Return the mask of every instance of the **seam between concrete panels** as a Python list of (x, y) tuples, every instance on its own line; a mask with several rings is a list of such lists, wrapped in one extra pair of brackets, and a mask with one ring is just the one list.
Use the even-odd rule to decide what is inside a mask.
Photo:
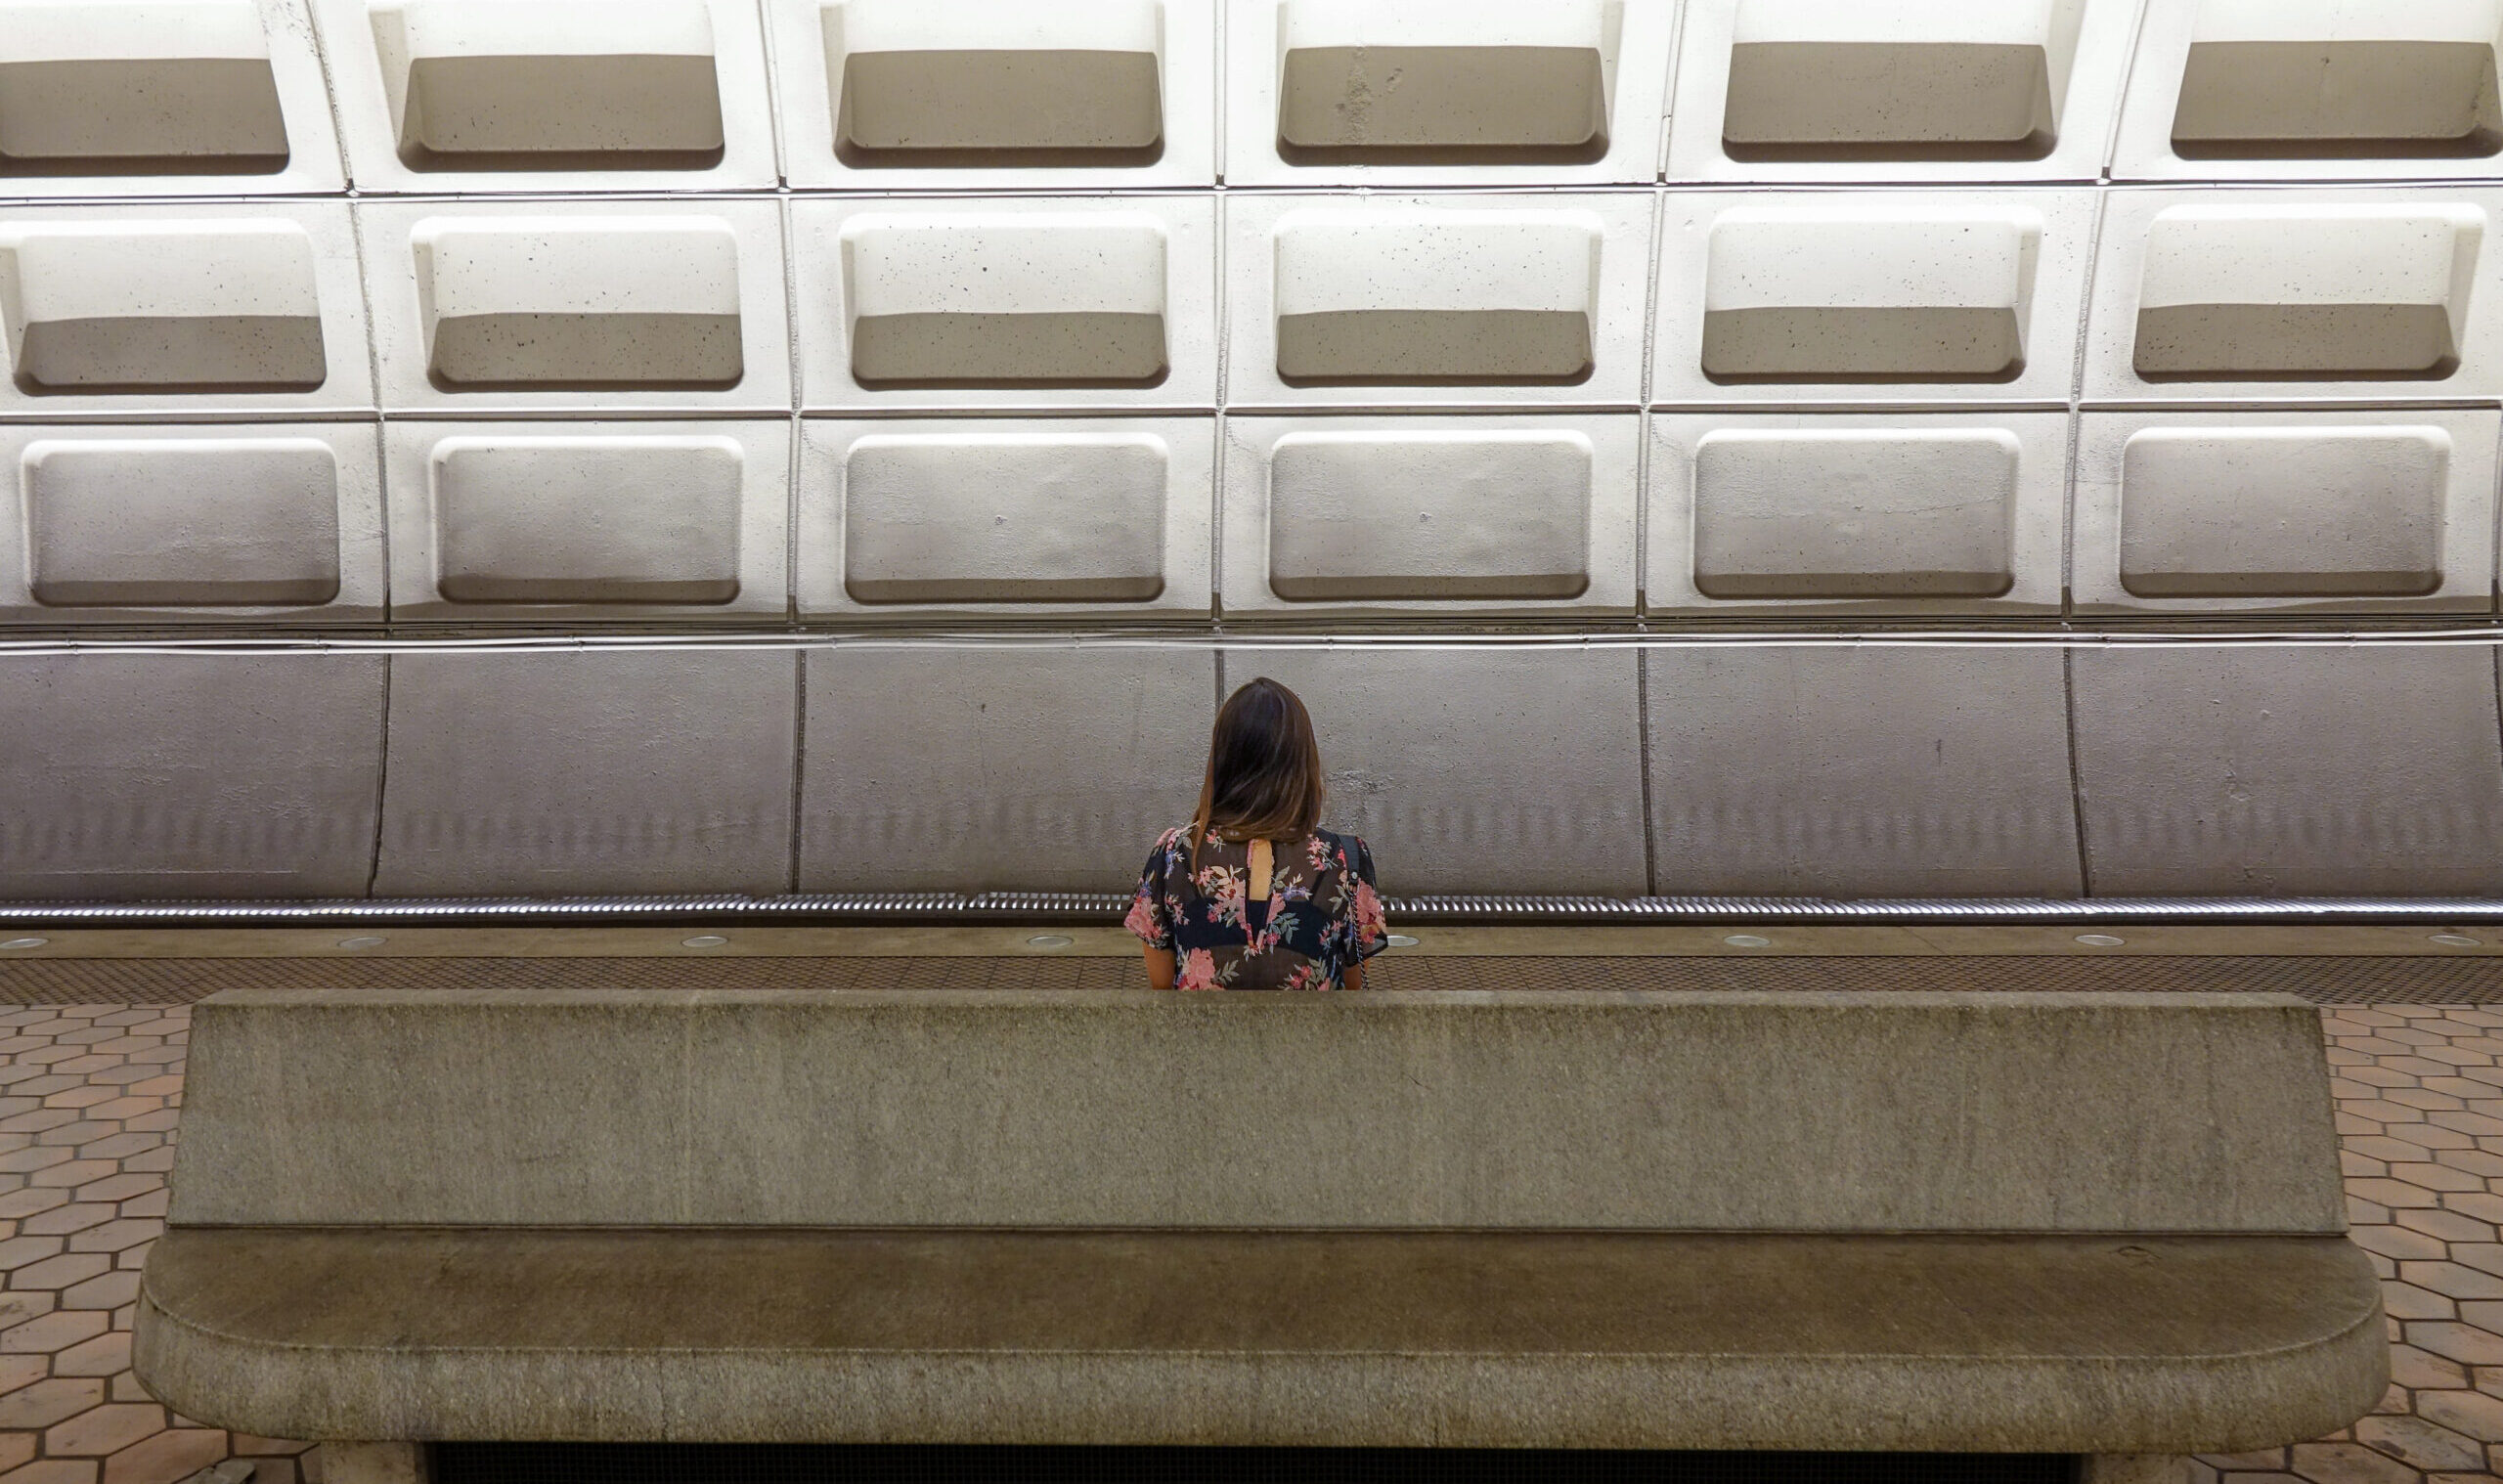
[[(791, 198), (786, 188), (777, 202), (776, 217), (782, 244), (781, 274), (785, 316), (785, 343), (789, 397), (788, 454), (784, 484), (786, 543), (785, 561), (785, 621), (796, 630), (803, 621), (797, 592), (800, 570), (800, 507), (803, 487), (804, 424), (800, 412), (805, 403), (801, 385), (802, 360), (798, 323), (797, 261), (797, 235)], [(776, 137), (778, 150), (779, 130), (777, 113)]]
[(2075, 645), (2064, 645), (2061, 651), (2063, 715), (2068, 755), (2067, 759), (2081, 895), (2094, 895), (2086, 824), (2078, 735), (2077, 689), (2074, 677)]
[(388, 742), (393, 672), (396, 668), (396, 656), (382, 656), (382, 684), (378, 722), (376, 785), (374, 790), (375, 815), (367, 885), (363, 895), (370, 897), (376, 894), (385, 828), (387, 796), (387, 776), (391, 749)]
[(794, 757), (790, 792), (787, 882), (789, 891), (799, 893), (802, 865), (802, 827), (805, 791), (807, 736), (807, 678), (808, 649), (800, 648), (794, 652)]
[[(751, 0), (765, 62), (765, 91), (775, 176), (778, 187), (787, 193), (789, 182), (782, 105), (779, 96), (779, 69), (774, 20), (765, 0)], [(792, 275), (786, 259), (785, 280), (787, 285)]]
[[(317, 66), (322, 76), (325, 109), (333, 124), (332, 147), (342, 181), (341, 196), (352, 200), (358, 193), (348, 153), (347, 130), (338, 103), (339, 93), (332, 76), (333, 66), (328, 48), (326, 34), (316, 7), (308, 3), (304, 10), (305, 22), (315, 49)], [(380, 402), (378, 380), (374, 387), (377, 408)], [(369, 320), (368, 336), (371, 345), (373, 327)], [(361, 274), (360, 292), (365, 291)]]
[(2074, 617), (2073, 591), (2078, 483), (2083, 433), (2083, 390), (2101, 239), (2107, 216), (2109, 193), (2104, 187), (2095, 187), (2094, 210), (2086, 245), (2086, 258), (2077, 321), (2072, 329), (2072, 375), (2067, 414), (2067, 435), (2061, 490), (2062, 532), (2059, 562), (2060, 619), (2064, 625)]
[(2139, 0), (2129, 34), (2118, 87), (2113, 97), (2110, 111), (2104, 122), (2104, 139), (2097, 174), (2100, 183), (2109, 184), (2121, 141), (2121, 130), (2125, 120), (2147, 28), (2151, 22), (2151, 0)]
[(1652, 736), (1649, 719), (1648, 679), (1648, 646), (1637, 650), (1637, 713), (1641, 821), (1644, 850), (1646, 894), (1659, 895), (1653, 804), (1652, 758)]

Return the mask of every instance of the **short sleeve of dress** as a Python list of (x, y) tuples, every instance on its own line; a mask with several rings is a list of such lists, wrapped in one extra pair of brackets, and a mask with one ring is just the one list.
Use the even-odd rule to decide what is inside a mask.
[(1383, 905), (1377, 887), (1374, 861), (1369, 849), (1362, 838), (1347, 836), (1349, 865), (1356, 877), (1350, 923), (1350, 960), (1359, 962), (1380, 953), (1388, 946), (1388, 933)]
[(1182, 831), (1174, 830), (1160, 838), (1147, 859), (1123, 926), (1151, 948), (1171, 949), (1174, 944), (1172, 916), (1175, 898), (1168, 886), (1184, 868), (1177, 858), (1177, 847)]

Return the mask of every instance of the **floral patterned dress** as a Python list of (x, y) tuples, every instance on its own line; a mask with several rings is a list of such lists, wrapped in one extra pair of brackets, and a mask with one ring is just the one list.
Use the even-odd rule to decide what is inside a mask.
[(1386, 947), (1387, 932), (1370, 852), (1358, 837), (1318, 831), (1299, 846), (1275, 843), (1270, 898), (1264, 908), (1248, 900), (1249, 842), (1224, 842), (1212, 830), (1202, 844), (1196, 877), (1191, 870), (1188, 825), (1162, 835), (1149, 857), (1124, 926), (1148, 944), (1176, 954), (1178, 989), (1335, 990), (1342, 987), (1345, 971)]

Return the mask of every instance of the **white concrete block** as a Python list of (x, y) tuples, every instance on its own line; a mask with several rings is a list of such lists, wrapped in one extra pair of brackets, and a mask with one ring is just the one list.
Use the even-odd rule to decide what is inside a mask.
[(1653, 838), (1659, 891), (1664, 893), (1857, 896), (2077, 895), (2082, 888), (2069, 769), (2061, 653), (2051, 646), (1762, 646), (1655, 648), (1647, 654)]
[(1631, 404), (1639, 398), (1642, 284), (1648, 230), (1647, 202), (1627, 196), (1372, 196), (1353, 198), (1260, 195), (1228, 197), (1229, 400), (1234, 406)]
[(1229, 690), (1264, 674), (1296, 691), (1312, 713), (1330, 792), (1324, 824), (1361, 835), (1373, 849), (1385, 894), (1522, 892), (1641, 895), (1647, 881), (1636, 653), (1630, 649), (1422, 647), (1283, 644), (1229, 646), (1223, 678)]
[(243, 623), (275, 625), (375, 622), (383, 616), (384, 577), (375, 427), (365, 422), (217, 425), (22, 423), (0, 428), (8, 514), (0, 519), (0, 617), (31, 625)]
[(2114, 158), (2115, 177), (2126, 179), (2277, 179), (2491, 175), (2490, 158), (2503, 147), (2503, 110), (2496, 98), (2496, 47), (2503, 42), (2503, 4), (2495, 0), (2198, 0), (2149, 7), (2119, 129)]
[(2503, 421), (2494, 412), (2428, 409), (2413, 412), (2091, 414), (2085, 416), (2078, 464), (2073, 590), (2081, 612), (2182, 611), (2489, 611), (2492, 603), (2495, 452)]
[(281, 206), (35, 208), (0, 211), (0, 330), (4, 330), (8, 379), (0, 391), (0, 412), (78, 414), (160, 407), (188, 412), (355, 408), (370, 405), (371, 393), (353, 238), (341, 205), (307, 203)]
[(344, 184), (312, 25), (302, 0), (8, 0), (0, 5), (0, 195), (22, 196), (239, 195), (336, 191)]
[(2093, 180), (2099, 171), (2129, 52), (2137, 7), (2126, 0), (1695, 0), (1685, 12), (1667, 174), (1673, 180), (1786, 182)]
[(1640, 430), (1636, 416), (1239, 417), (1226, 422), (1225, 607), (1229, 613), (1316, 618), (1345, 614), (1460, 616), (1498, 613), (1616, 614), (1631, 612), (1635, 583)]
[(762, 412), (788, 407), (787, 323), (776, 207), (768, 201), (362, 203), (386, 406), (399, 410)]
[[(803, 892), (1038, 890), (1127, 893), (1160, 833), (1190, 820), (1214, 715), (1214, 662), (1208, 648), (1190, 644), (882, 644), (868, 641), (809, 650), (805, 670), (807, 748), (803, 769), (799, 888)], [(909, 692), (917, 703), (906, 712), (892, 698)]]
[(1215, 370), (1212, 197), (961, 197), (920, 200), (812, 199), (793, 205), (805, 407), (812, 409), (1214, 407)]
[(677, 648), (403, 653), (392, 657), (387, 777), (374, 891), (383, 895), (767, 893), (788, 891), (797, 720), (797, 655), (787, 650)]
[(2490, 396), (2503, 382), (2495, 348), (2503, 296), (2477, 284), (2495, 272), (2483, 243), (2503, 191), (2415, 190), (2229, 193), (2114, 191), (2108, 200), (2088, 335), (2086, 389), (2088, 400), (2321, 398), (2372, 401)]
[(1214, 180), (1216, 9), (1213, 0), (769, 0), (786, 168), (794, 186), (882, 190), (929, 187), (992, 190), (1210, 185)]
[(1291, 183), (1427, 184), (1629, 183), (1653, 179), (1676, 8), (1669, 0), (1557, 0), (1529, 7), (1497, 0), (1227, 0), (1227, 179), (1234, 184), (1274, 185)]
[(366, 895), (373, 857), (382, 758), (384, 659), (344, 653), (267, 655), (90, 653), (0, 656), (0, 898), (341, 897)]
[(386, 431), (396, 619), (455, 622), (770, 621), (786, 612), (789, 464), (789, 425), (781, 421), (637, 421), (392, 423)]
[(1653, 403), (1778, 401), (1788, 403), (1973, 400), (2066, 400), (2095, 198), (2088, 191), (2035, 191), (1982, 193), (1846, 193), (1779, 198), (1705, 194), (1669, 196), (1662, 227)]
[(1694, 615), (1821, 611), (1879, 614), (2058, 613), (2068, 438), (2065, 414), (1654, 415), (1647, 533), (1646, 612)]
[(1211, 418), (1060, 419), (807, 421), (803, 425), (799, 508), (799, 604), (805, 617), (925, 622), (940, 614), (1044, 620), (1066, 616), (1205, 617), (1209, 609), (1215, 424)]
[(482, 193), (558, 189), (661, 190), (769, 188), (776, 178), (761, 22), (753, 6), (733, 0), (313, 0), (328, 51), (353, 176), (363, 192)]
[(2503, 744), (2496, 712), (2494, 655), (2485, 645), (2174, 645), (2078, 649), (2072, 658), (2078, 778), (2092, 892), (2103, 895), (2467, 895), (2491, 890), (2503, 869)]

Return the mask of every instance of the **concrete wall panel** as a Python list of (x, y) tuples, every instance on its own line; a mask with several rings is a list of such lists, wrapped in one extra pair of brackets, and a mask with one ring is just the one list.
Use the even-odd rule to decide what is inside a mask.
[(2129, 0), (1883, 0), (1875, 4), (1825, 0), (1696, 0), (1686, 7), (1669, 153), (1668, 178), (1760, 182), (1916, 179), (1926, 181), (2093, 180), (2101, 163), (2136, 14)]
[(0, 424), (0, 466), (5, 466), (6, 517), (0, 519), (0, 615), (26, 625), (239, 623), (273, 626), (371, 622), (381, 617), (384, 588), (381, 495), (375, 427), (366, 423), (267, 423), (197, 426), (126, 424)]
[(461, 415), (457, 409), (549, 412), (768, 412), (789, 408), (789, 357), (778, 208), (767, 201), (575, 201), (367, 203), (359, 205), (373, 290), (385, 406), (396, 411)]
[(576, 189), (629, 190), (768, 189), (776, 175), (763, 39), (756, 8), (733, 0), (314, 0), (343, 124), (352, 176), (365, 193), (498, 193)]
[(1281, 195), (1228, 197), (1229, 402), (1235, 406), (1407, 406), (1635, 405), (1640, 396), (1642, 284), (1648, 234), (1647, 202), (1622, 196), (1386, 196), (1334, 198)]
[(1035, 621), (1071, 616), (1205, 617), (1209, 610), (1215, 420), (1208, 418), (805, 421), (799, 502), (799, 602), (805, 616), (929, 621), (943, 615)]
[(1769, 402), (1796, 405), (1882, 402), (2066, 401), (2095, 201), (2086, 191), (1854, 193), (1776, 198), (1694, 193), (1667, 196), (1662, 224), (1653, 404)]
[(2083, 888), (2071, 800), (2060, 651), (2053, 648), (1766, 648), (1654, 650), (1647, 658), (1652, 827), (1658, 889), (1665, 893), (1833, 895), (2076, 895)]
[(14, 898), (310, 897), (363, 895), (372, 866), (382, 753), (384, 661), (378, 657), (89, 654), (0, 658), (0, 897)]
[(0, 415), (258, 412), (356, 409), (372, 405), (371, 379), (354, 237), (342, 204), (310, 202), (285, 204), (68, 206), (0, 210), (0, 330), (5, 330), (6, 382), (0, 382)]
[(1634, 596), (1639, 442), (1638, 418), (1623, 416), (1230, 418), (1226, 424), (1226, 610), (1276, 618), (1531, 613), (1604, 615), (1630, 612)]
[(2378, 644), (2355, 647), (2138, 647), (2077, 651), (2073, 660), (2079, 780), (2092, 891), (2104, 895), (2467, 895), (2490, 892), (2503, 874), (2503, 741), (2499, 743), (2493, 656), (2481, 646)]
[(2058, 611), (2068, 419), (2060, 414), (1759, 415), (1653, 415), (1647, 546), (1646, 611), (1693, 615), (1822, 611), (1877, 614), (2048, 613)]
[(1646, 183), (1655, 177), (1676, 5), (1670, 0), (1557, 0), (1530, 7), (1491, 0), (1227, 0), (1226, 176), (1234, 184), (1278, 185), (1301, 182), (1382, 185)]
[(988, 889), (1128, 892), (1157, 836), (1188, 820), (1197, 798), (1214, 709), (1214, 661), (1207, 648), (861, 644), (812, 650), (807, 654), (807, 737), (802, 793), (800, 887), (803, 891), (974, 891)]
[(2498, 271), (2495, 249), (2485, 241), (2503, 205), (2503, 191), (2430, 188), (2409, 190), (2249, 193), (2116, 190), (2108, 196), (2086, 356), (2085, 393), (2089, 401), (2345, 399), (2377, 402), (2490, 397), (2503, 382), (2503, 299), (2491, 286)]
[(0, 196), (259, 195), (338, 192), (345, 184), (312, 21), (302, 0), (195, 0), (179, 6), (14, 0), (0, 7)]
[(2114, 175), (2122, 179), (2246, 179), (2492, 176), (2503, 130), (2496, 90), (2496, 47), (2503, 42), (2503, 7), (2492, 0), (2202, 0), (2148, 6), (2116, 142)]
[(453, 652), (392, 657), (388, 770), (375, 890), (382, 895), (538, 895), (787, 891), (797, 712), (796, 656), (790, 651), (683, 649)]
[(882, 190), (937, 187), (990, 190), (1208, 186), (1214, 182), (1216, 7), (1208, 0), (1054, 0), (1047, 3), (925, 5), (913, 0), (768, 0), (787, 173), (795, 186)]
[(2080, 611), (2260, 612), (2490, 611), (2493, 599), (2493, 510), (2498, 417), (2490, 412), (2427, 409), (2408, 412), (2090, 414), (2084, 418), (2078, 468), (2073, 589)]
[(1372, 846), (1387, 893), (1494, 892), (1640, 895), (1646, 884), (1636, 657), (1632, 651), (1559, 647), (1522, 650), (1284, 646), (1230, 648), (1224, 677), (1229, 690), (1264, 674), (1295, 690), (1307, 703), (1319, 734), (1331, 796), (1324, 822), (1361, 835)]
[(776, 421), (393, 422), (385, 433), (392, 507), (395, 617), (422, 621), (615, 622), (698, 623), (715, 619), (770, 620), (787, 611), (789, 440), (787, 424)]
[(1214, 408), (1217, 342), (1213, 276), (1213, 198), (1090, 197), (801, 200), (792, 211), (802, 346), (803, 406), (811, 410), (946, 409)]

